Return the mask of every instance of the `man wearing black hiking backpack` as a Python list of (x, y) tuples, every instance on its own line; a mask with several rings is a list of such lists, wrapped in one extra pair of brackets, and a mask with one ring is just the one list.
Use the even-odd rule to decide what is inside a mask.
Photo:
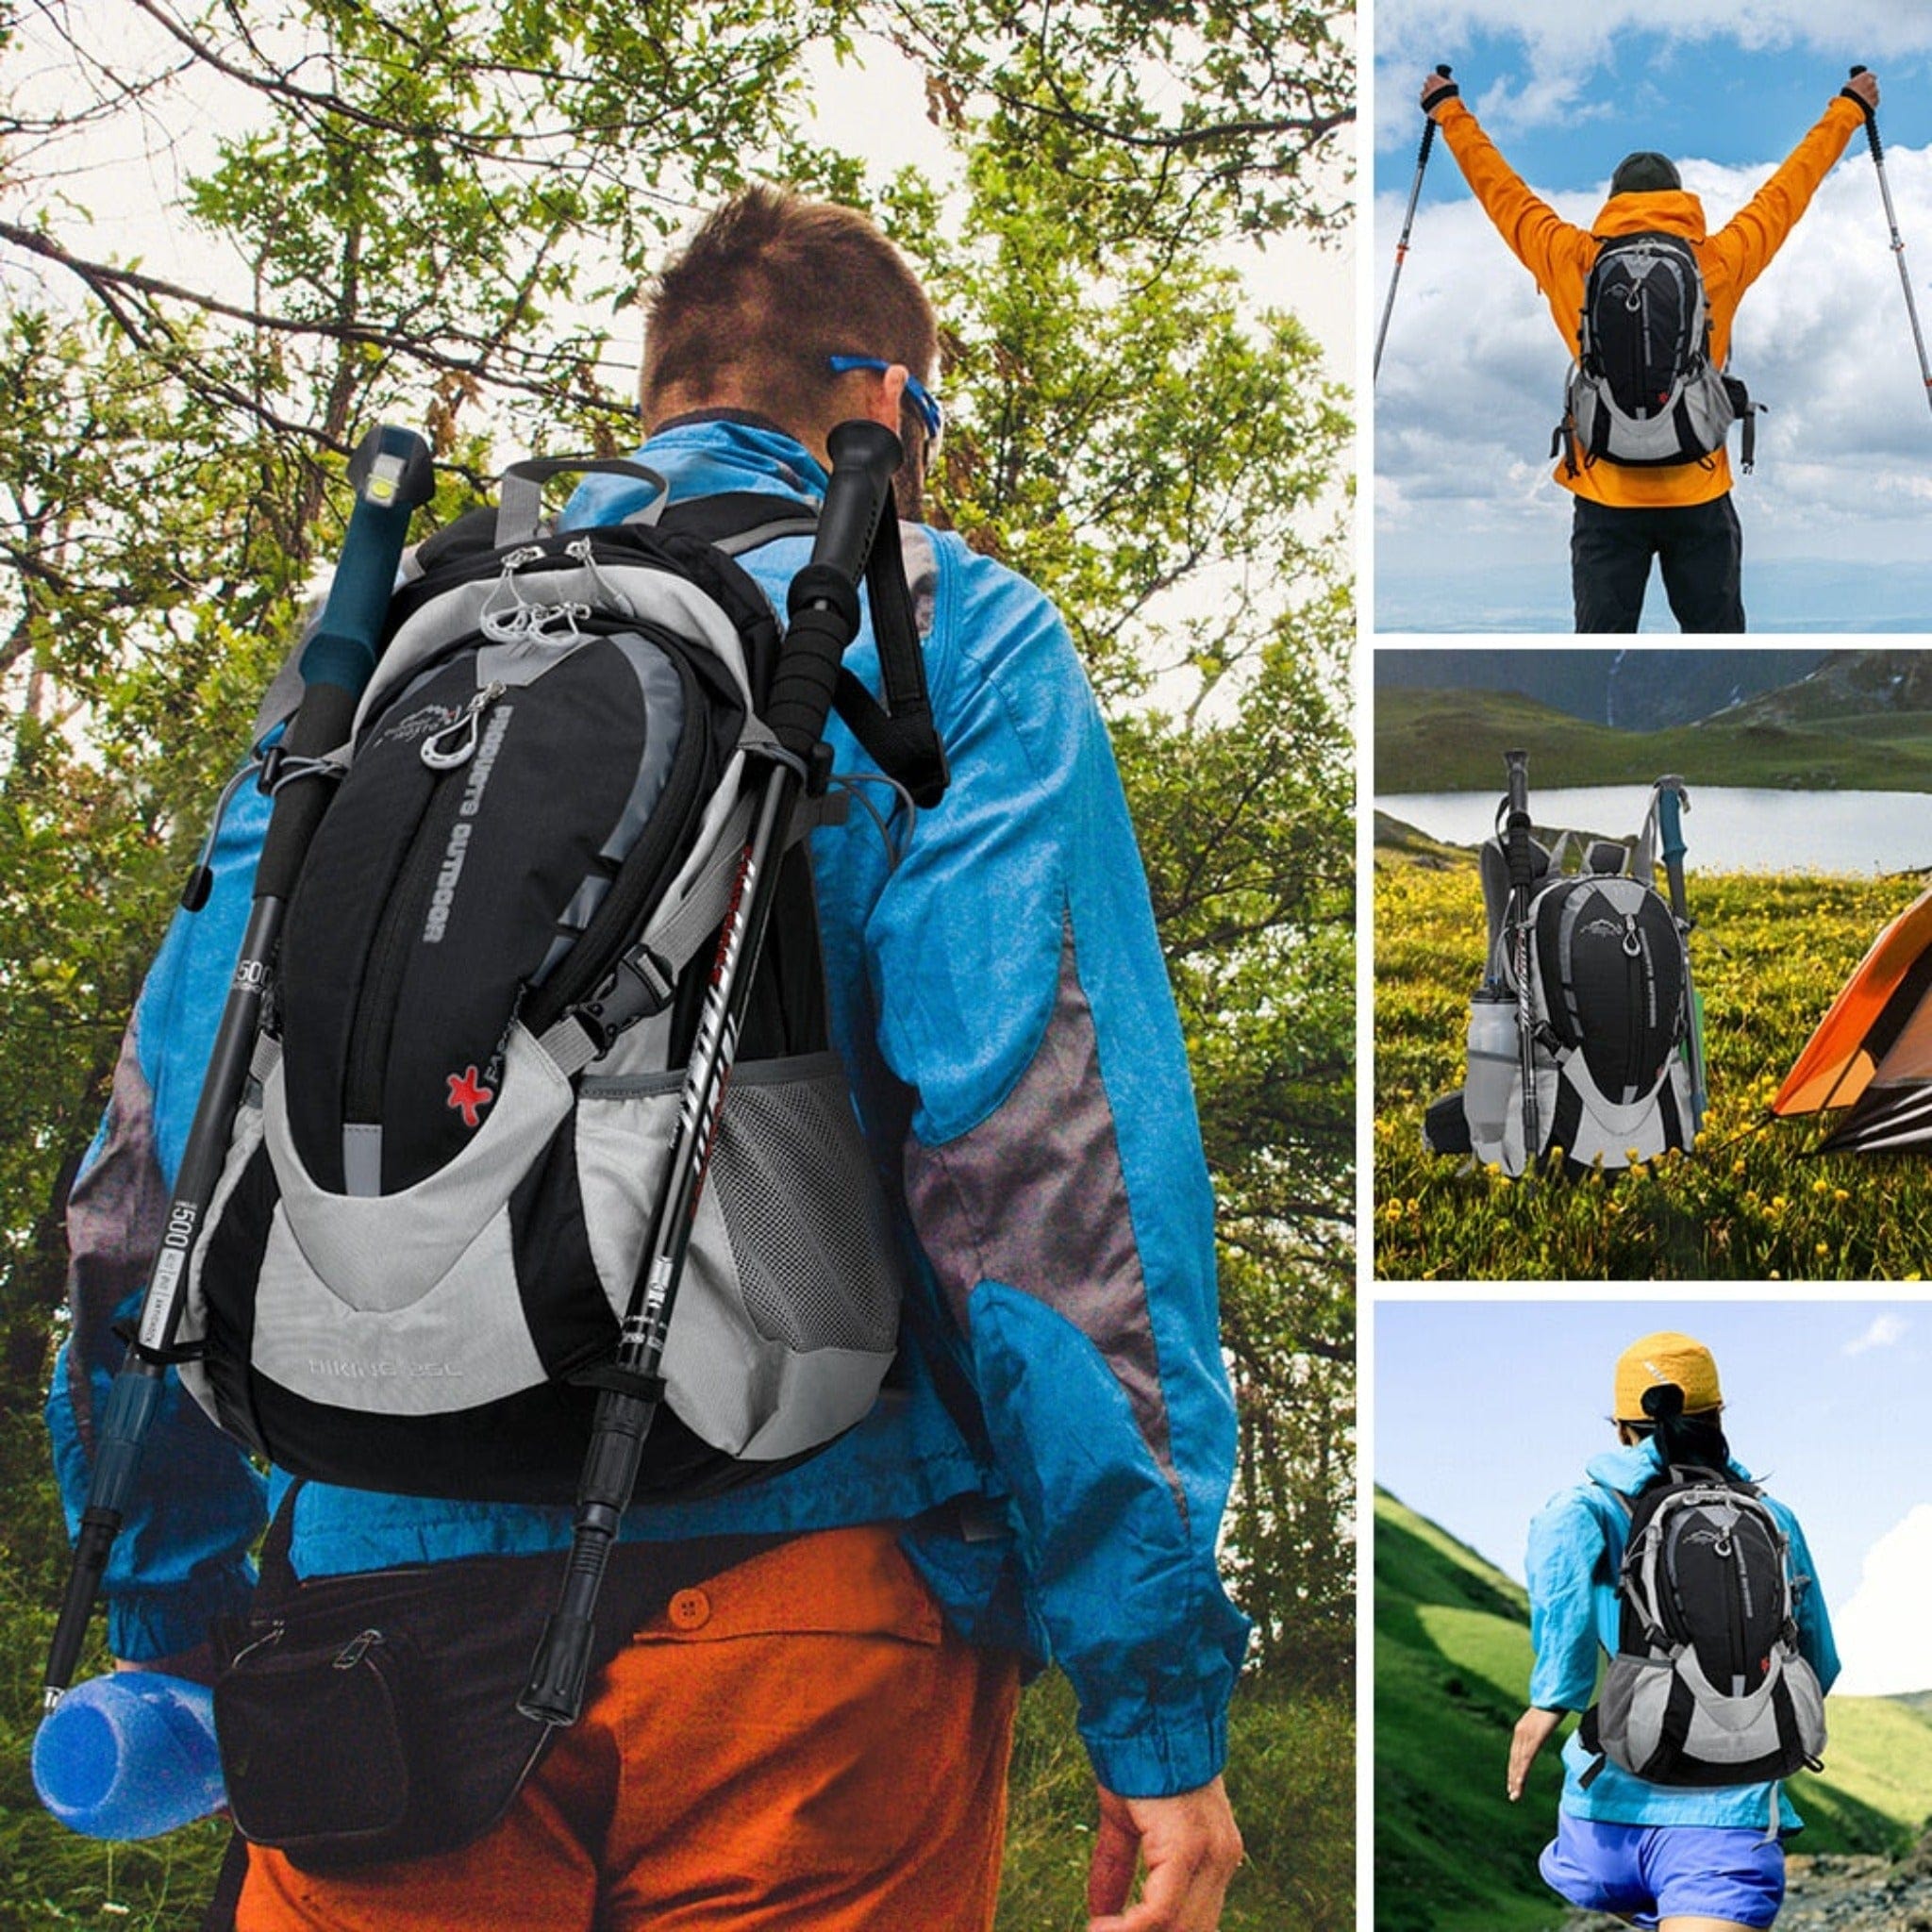
[(1753, 414), (1742, 384), (1725, 375), (1732, 327), (1741, 295), (1767, 267), (1879, 97), (1875, 75), (1857, 74), (1753, 199), (1714, 235), (1671, 159), (1653, 152), (1633, 152), (1617, 166), (1606, 204), (1588, 231), (1565, 222), (1510, 169), (1448, 77), (1429, 74), (1420, 97), (1502, 239), (1534, 276), (1574, 361), (1561, 422), (1553, 441), (1556, 481), (1574, 497), (1572, 551), (1575, 628), (1579, 633), (1637, 630), (1653, 558), (1658, 561), (1673, 611), (1684, 632), (1740, 632), (1747, 628), (1741, 592), (1741, 532), (1732, 500), (1726, 431), (1741, 419), (1746, 470), (1752, 465)]
[[(1817, 1767), (1825, 1741), (1824, 1700), (1840, 1668), (1826, 1607), (1802, 1530), (1790, 1508), (1757, 1490), (1724, 1441), (1719, 1372), (1707, 1347), (1678, 1332), (1660, 1331), (1635, 1341), (1617, 1361), (1612, 1388), (1619, 1447), (1590, 1460), (1586, 1481), (1555, 1496), (1531, 1524), (1526, 1568), (1535, 1660), (1528, 1707), (1515, 1728), (1506, 1774), (1508, 1798), (1522, 1799), (1536, 1757), (1572, 1711), (1586, 1713), (1563, 1750), (1564, 1777), (1556, 1836), (1540, 1859), (1543, 1879), (1571, 1904), (1666, 1932), (1766, 1932), (1784, 1895), (1783, 1839), (1803, 1824), (1781, 1784), (1795, 1770)], [(1611, 1658), (1599, 1690), (1599, 1662)]]
[[(631, 1508), (619, 1543), (659, 1577), (588, 1700), (500, 1810), (399, 1860), (359, 1864), (336, 1825), (325, 1859), (304, 1855), (308, 1816), (357, 1810), (379, 1767), (339, 1735), (335, 1783), (279, 1790), (293, 1849), (251, 1848), (236, 1922), (243, 1932), (683, 1927), (685, 1932), (987, 1932), (999, 1880), (1006, 1763), (1020, 1674), (1051, 1659), (1072, 1679), (1100, 1792), (1088, 1897), (1095, 1932), (1212, 1932), (1241, 1846), (1221, 1781), (1228, 1702), (1247, 1635), (1215, 1563), (1235, 1430), (1217, 1329), (1212, 1205), (1173, 1000), (1107, 735), (1066, 630), (1041, 591), (949, 534), (911, 522), (901, 532), (934, 716), (952, 765), (942, 802), (917, 813), (855, 724), (825, 732), (847, 809), (825, 808), (808, 847), (831, 1034), (852, 1089), (816, 1117), (828, 1141), (859, 1119), (908, 1263), (896, 1361), (874, 1406), (827, 1447), (758, 1481)], [(642, 461), (669, 485), (606, 475), (581, 489), (562, 520), (587, 586), (604, 570), (589, 533), (662, 512), (679, 543), (726, 541), (779, 609), (810, 550), (833, 425), (870, 419), (902, 438), (901, 508), (913, 514), (941, 427), (935, 316), (914, 276), (873, 225), (852, 211), (758, 189), (717, 209), (659, 277), (648, 309)], [(62, 1488), (77, 1512), (130, 1295), (148, 1271), (245, 906), (265, 813), (251, 787), (223, 822), (206, 909), (177, 919), (137, 1007), (102, 1134), (71, 1194), (73, 1325), (48, 1403)], [(414, 1491), (396, 1456), (393, 1492), (272, 1475), (269, 1562), (353, 1607), (441, 1591), (453, 1650), (479, 1655), (518, 1559), (533, 1559), (539, 1614), (556, 1593), (569, 1510)], [(110, 1646), (125, 1660), (178, 1663), (245, 1603), (265, 1496), (248, 1459), (170, 1387), (105, 1585)], [(581, 607), (545, 602), (516, 551), (467, 591), (496, 669), (468, 706), (435, 708), (416, 686), (369, 754), (455, 772), (420, 880), (429, 910), (395, 921), (397, 956), (457, 933), (494, 791), (515, 775), (502, 721), (536, 713), (537, 662), (572, 647)], [(419, 1657), (358, 1637), (323, 1664), (323, 1686), (388, 1708), (388, 1673), (400, 1673), (404, 1732), (456, 1728)], [(301, 1366), (374, 1409), (395, 1382), (439, 1403), (461, 1336), (404, 1362), (363, 1365), (343, 1341), (300, 1342)], [(427, 1113), (459, 1145), (499, 1127), (517, 1074), (482, 1056), (429, 1084)], [(560, 1137), (578, 1179), (613, 1167), (611, 1132), (668, 1088), (635, 1072), (596, 1081), (599, 1124)], [(356, 1215), (398, 1198), (363, 1116), (320, 1136)], [(780, 1162), (748, 1203), (766, 1223), (858, 1216), (862, 1196), (790, 1201)], [(775, 1268), (760, 1279), (762, 1324), (823, 1328), (837, 1308), (787, 1307)], [(582, 1250), (623, 1241), (586, 1191), (556, 1239)], [(846, 662), (875, 691), (881, 675), (869, 625)], [(514, 1711), (524, 1665), (514, 1663), (483, 1709)], [(767, 1069), (762, 1095), (807, 1078), (798, 1058)], [(266, 1200), (252, 1261), (289, 1224)], [(408, 1265), (365, 1241), (351, 1272)], [(523, 792), (519, 826), (552, 816), (552, 800)], [(367, 1054), (373, 1088), (403, 1057)]]

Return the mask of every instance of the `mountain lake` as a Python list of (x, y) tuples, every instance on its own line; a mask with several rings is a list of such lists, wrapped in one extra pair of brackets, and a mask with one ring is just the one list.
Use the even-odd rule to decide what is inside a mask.
[[(1691, 786), (1682, 821), (1688, 870), (1818, 873), (1887, 874), (1932, 868), (1932, 794), (1850, 791), (1817, 791)], [(1637, 835), (1649, 802), (1648, 787), (1631, 785), (1531, 790), (1531, 818), (1539, 828), (1567, 828), (1610, 838)], [(1498, 792), (1459, 791), (1377, 796), (1374, 808), (1442, 841), (1476, 845), (1495, 829)]]

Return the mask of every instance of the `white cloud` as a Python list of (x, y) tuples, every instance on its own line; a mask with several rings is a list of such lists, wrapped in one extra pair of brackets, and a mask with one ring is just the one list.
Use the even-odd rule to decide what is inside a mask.
[(1906, 1317), (1893, 1313), (1882, 1313), (1859, 1335), (1843, 1344), (1841, 1353), (1850, 1357), (1875, 1349), (1891, 1347), (1904, 1339), (1911, 1324)]
[(1487, 100), (1497, 131), (1574, 121), (1591, 75), (1605, 62), (1618, 35), (1648, 32), (1685, 48), (1721, 37), (1749, 51), (1807, 46), (1824, 57), (1871, 62), (1932, 48), (1932, 12), (1919, 0), (1860, 0), (1857, 7), (1824, 8), (1815, 0), (1758, 0), (1742, 9), (1732, 0), (1381, 0), (1375, 17), (1376, 147), (1404, 147), (1415, 140), (1415, 95), (1422, 75), (1437, 60), (1454, 61), (1474, 35), (1514, 34), (1522, 39), (1525, 72), (1500, 79)]
[(1890, 1695), (1932, 1689), (1932, 1621), (1924, 1609), (1932, 1595), (1932, 1504), (1921, 1504), (1872, 1545), (1866, 1555), (1858, 1588), (1849, 1602), (1832, 1615), (1834, 1632), (1845, 1668), (1836, 1689), (1853, 1695)]
[[(1542, 459), (1559, 412), (1566, 359), (1546, 304), (1472, 198), (1420, 211), (1375, 392), (1376, 571), (1408, 579), (1439, 570), (1492, 585), (1498, 614), (1528, 585), (1567, 595), (1569, 504)], [(1876, 181), (1861, 141), (1834, 170), (1770, 269), (1743, 298), (1734, 336), (1731, 365), (1770, 410), (1759, 418), (1758, 468), (1735, 492), (1745, 533), (1745, 591), (1750, 606), (1755, 560), (1810, 559), (1881, 575), (1884, 563), (1922, 562), (1932, 495), (1932, 425)], [(1888, 169), (1923, 318), (1932, 320), (1932, 149), (1888, 148)], [(1716, 228), (1742, 205), (1771, 173), (1684, 159), (1680, 171)], [(1386, 277), (1405, 196), (1376, 200), (1374, 258)], [(1565, 219), (1588, 227), (1601, 204), (1599, 195), (1545, 194)], [(1444, 608), (1445, 624), (1479, 614)]]

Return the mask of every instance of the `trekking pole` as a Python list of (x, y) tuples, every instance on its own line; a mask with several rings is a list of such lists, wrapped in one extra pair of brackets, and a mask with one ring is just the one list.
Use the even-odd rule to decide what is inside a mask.
[[(1849, 88), (1840, 91), (1857, 105), (1864, 116), (1871, 152), (1878, 176), (1890, 231), (1890, 243), (1898, 266), (1928, 406), (1932, 406), (1932, 364), (1928, 364), (1927, 352), (1905, 257), (1905, 245), (1900, 232), (1885, 163), (1881, 137), (1877, 126), (1875, 110)], [(1850, 71), (1854, 80), (1868, 71), (1863, 65), (1854, 65)]]
[(528, 1718), (555, 1725), (576, 1722), (586, 1690), (595, 1608), (608, 1557), (635, 1488), (645, 1441), (665, 1393), (661, 1366), (665, 1341), (777, 881), (786, 833), (824, 727), (841, 659), (861, 622), (857, 591), (890, 508), (892, 477), (903, 457), (899, 439), (881, 425), (856, 420), (835, 426), (828, 440), (832, 469), (810, 560), (791, 584), (786, 635), (764, 719), (781, 746), (766, 780), (723, 927), (682, 1091), (665, 1180), (624, 1320), (615, 1362), (597, 1374), (598, 1399), (574, 1518), (572, 1543), (557, 1608), (546, 1622), (518, 1708)]
[(1693, 1127), (1701, 1127), (1707, 1096), (1702, 1003), (1691, 975), (1689, 938), (1692, 924), (1688, 916), (1683, 860), (1687, 849), (1681, 827), (1680, 810), (1689, 808), (1688, 792), (1680, 776), (1671, 774), (1657, 778), (1655, 788), (1660, 855), (1664, 861), (1674, 919), (1684, 938), (1687, 979), (1686, 993), (1690, 1010), (1690, 1030)]
[(374, 670), (383, 624), (412, 510), (432, 493), (433, 465), (428, 446), (413, 431), (382, 425), (362, 439), (348, 468), (357, 497), (322, 618), (301, 653), (304, 696), (262, 776), (275, 799), (253, 886), (253, 901), (133, 1339), (96, 1426), (92, 1473), (44, 1678), (43, 1707), (51, 1711), (73, 1680), (92, 1607), (136, 1480), (142, 1446), (161, 1398), (167, 1369), (183, 1356), (175, 1346), (189, 1269), (204, 1218), (224, 1167), (288, 897), (340, 772), (329, 758), (348, 741), (359, 694)]
[(1531, 823), (1527, 806), (1527, 752), (1522, 749), (1505, 752), (1507, 777), (1507, 813), (1505, 824), (1505, 840), (1510, 879), (1514, 929), (1514, 966), (1518, 1009), (1519, 1048), (1524, 1140), (1524, 1171), (1527, 1172), (1535, 1157), (1539, 1141), (1534, 1033), (1530, 1018), (1528, 946), (1529, 908), (1532, 883)]
[[(1372, 369), (1372, 386), (1377, 375), (1402, 270), (1406, 258), (1424, 175), (1436, 134), (1436, 124), (1432, 116), (1425, 114), (1425, 124), (1420, 145), (1416, 169), (1409, 194), (1406, 215), (1396, 249), (1393, 271), (1375, 341)], [(1451, 67), (1440, 63), (1434, 71), (1445, 79), (1451, 76)]]

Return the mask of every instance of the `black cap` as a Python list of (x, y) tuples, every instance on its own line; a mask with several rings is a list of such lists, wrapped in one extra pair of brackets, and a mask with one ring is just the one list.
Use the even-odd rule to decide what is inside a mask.
[(1676, 167), (1667, 156), (1652, 151), (1639, 151), (1626, 156), (1617, 166), (1610, 184), (1610, 195), (1682, 190), (1682, 182)]

